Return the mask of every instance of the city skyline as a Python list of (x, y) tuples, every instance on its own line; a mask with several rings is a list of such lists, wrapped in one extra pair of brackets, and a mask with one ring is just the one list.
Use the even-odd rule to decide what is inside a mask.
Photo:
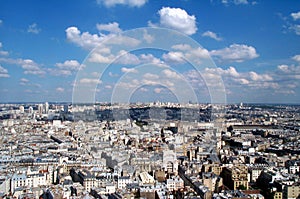
[[(74, 3), (70, 1), (39, 2), (34, 0), (24, 1), (1, 1), (0, 8), (0, 102), (72, 102), (73, 87), (77, 82), (97, 85), (95, 91), (95, 101), (110, 102), (115, 88), (128, 88), (133, 86), (137, 89), (130, 93), (130, 101), (173, 101), (184, 102), (177, 97), (186, 93), (174, 93), (173, 87), (180, 86), (183, 79), (196, 96), (198, 102), (213, 102), (210, 91), (210, 80), (218, 81), (222, 77), (226, 102), (231, 103), (299, 103), (300, 93), (299, 75), (300, 71), (300, 20), (300, 2), (292, 1), (277, 1), (225, 0), (189, 1), (185, 0), (164, 2), (141, 0), (116, 1), (102, 0), (78, 1)], [(164, 28), (177, 31), (199, 44), (200, 48), (195, 48), (182, 44), (175, 43), (169, 51), (162, 49), (143, 49), (127, 52), (122, 49), (114, 53), (113, 48), (107, 45), (100, 50), (95, 48), (105, 41), (121, 36), (137, 28)], [(89, 63), (103, 63), (111, 65), (102, 75), (97, 71), (89, 71), (91, 76), (78, 79), (78, 72), (87, 70)], [(204, 66), (200, 72), (183, 58), (212, 60), (214, 66)], [(150, 43), (154, 40), (158, 40), (159, 35), (145, 33), (143, 39)], [(121, 43), (126, 43), (127, 39), (130, 45), (142, 41), (135, 38), (120, 38)], [(138, 70), (142, 68), (144, 73)]]

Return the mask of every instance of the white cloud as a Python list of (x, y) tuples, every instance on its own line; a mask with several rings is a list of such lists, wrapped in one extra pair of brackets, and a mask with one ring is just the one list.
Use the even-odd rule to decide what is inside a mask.
[(20, 81), (20, 85), (24, 86), (27, 85), (28, 85), (29, 81), (29, 80), (25, 78), (21, 78)]
[(296, 66), (292, 65), (290, 66), (286, 65), (282, 64), (284, 65), (280, 65), (276, 68), (281, 72), (286, 73), (298, 78), (297, 74), (298, 76), (300, 73), (300, 66)]
[[(0, 56), (7, 56), (9, 53), (6, 51), (0, 50)], [(0, 43), (0, 48), (4, 47), (3, 46), (1, 42)]]
[(58, 92), (64, 92), (65, 90), (65, 89), (61, 87), (57, 87), (56, 90)]
[(152, 35), (148, 34), (149, 33), (145, 30), (144, 29), (143, 39), (148, 43), (152, 43), (154, 41), (154, 37)]
[(292, 29), (295, 33), (296, 35), (300, 35), (300, 25), (293, 25), (289, 28)]
[(104, 55), (96, 51), (95, 51), (91, 53), (88, 59), (89, 62), (100, 63), (112, 63), (115, 58), (113, 55)]
[(0, 56), (8, 56), (10, 54), (6, 51), (0, 51)]
[(237, 5), (247, 5), (251, 3), (253, 5), (257, 4), (257, 2), (255, 1), (250, 2), (249, 0), (222, 0), (221, 2), (226, 5), (228, 5), (232, 3), (232, 4)]
[(108, 89), (112, 89), (112, 86), (110, 85), (105, 85), (105, 88)]
[(144, 87), (143, 87), (139, 89), (139, 91), (144, 92), (148, 92), (148, 89)]
[(178, 45), (174, 45), (173, 44), (172, 49), (184, 51), (191, 50), (192, 48), (190, 45), (186, 44), (176, 44)]
[[(134, 38), (113, 33), (110, 33), (106, 35), (104, 34), (90, 34), (89, 32), (85, 32), (81, 33), (79, 29), (76, 27), (70, 27), (66, 29), (66, 35), (68, 40), (73, 43), (85, 49), (90, 50), (94, 49), (90, 55), (88, 59), (88, 61), (98, 63), (112, 63), (112, 61), (117, 57), (115, 56), (119, 56), (121, 51), (117, 54), (112, 54), (109, 45), (116, 45), (133, 46), (131, 47), (137, 46), (140, 42), (140, 41)], [(101, 28), (109, 29), (109, 27), (102, 27), (106, 25), (103, 25)], [(112, 25), (110, 28), (113, 29)]]
[(166, 69), (162, 71), (162, 74), (166, 77), (172, 79), (182, 79), (183, 77), (178, 74), (174, 71), (167, 69)]
[(66, 35), (68, 40), (76, 44), (81, 47), (85, 48), (86, 49), (91, 49), (95, 47), (100, 44), (100, 42), (104, 39), (102, 38), (96, 34), (93, 34), (93, 35), (87, 32), (85, 32), (81, 33), (79, 29), (76, 27), (70, 27), (66, 29)]
[(255, 48), (251, 46), (243, 45), (245, 44), (233, 44), (223, 49), (217, 50), (212, 50), (210, 53), (211, 55), (219, 58), (223, 60), (226, 60), (236, 62), (244, 62), (242, 61), (253, 59), (258, 57), (259, 56), (257, 53)]
[(175, 63), (183, 63), (185, 62), (184, 58), (184, 54), (182, 52), (174, 51), (176, 52), (172, 51), (170, 53), (169, 51), (166, 55), (165, 52), (162, 57), (166, 62)]
[(88, 78), (82, 78), (82, 80), (81, 78), (79, 82), (85, 84), (101, 84), (102, 82), (102, 81), (98, 79)]
[(28, 83), (29, 81), (29, 80), (25, 78), (21, 78), (20, 81), (21, 82), (23, 82)]
[(24, 70), (24, 74), (39, 75), (44, 75), (45, 73), (45, 71), (40, 68), (39, 64), (35, 63), (33, 60), (29, 59), (18, 59), (4, 58), (0, 58), (0, 61), (10, 64), (18, 65), (22, 67)]
[(276, 67), (278, 68), (278, 69), (283, 72), (289, 72), (289, 66), (287, 65), (280, 65)]
[(46, 74), (45, 73), (45, 71), (41, 69), (37, 63), (30, 59), (18, 59), (4, 58), (0, 58), (0, 62), (4, 62), (9, 64), (13, 64), (21, 66), (24, 70), (24, 74), (42, 75)]
[(134, 68), (130, 68), (122, 67), (121, 70), (123, 73), (138, 73), (138, 71)]
[(177, 49), (182, 51), (172, 51), (166, 54), (163, 54), (162, 58), (167, 62), (174, 63), (178, 63), (178, 64), (187, 62), (185, 60), (185, 59), (189, 59), (188, 60), (196, 63), (199, 64), (201, 63), (203, 59), (207, 59), (210, 58), (210, 55), (208, 50), (200, 47), (196, 48), (192, 48), (191, 46), (184, 44), (180, 44), (172, 46), (173, 49)]
[(159, 76), (155, 74), (149, 73), (145, 73), (143, 76), (143, 78), (148, 79), (159, 79)]
[(118, 5), (126, 5), (130, 7), (140, 7), (144, 5), (148, 0), (97, 0), (98, 5), (99, 4), (102, 4), (106, 6), (107, 7), (112, 7)]
[(157, 64), (162, 64), (162, 61), (158, 58), (155, 57), (151, 54), (141, 54), (139, 57), (141, 62), (143, 63), (150, 64), (148, 63)]
[(139, 58), (135, 55), (130, 53), (123, 50), (121, 50), (118, 54), (118, 58), (116, 59), (116, 63), (127, 65), (132, 65), (139, 64), (140, 62)]
[(295, 20), (296, 20), (300, 19), (300, 10), (299, 12), (293, 13), (291, 13), (291, 17)]
[(274, 79), (269, 75), (267, 74), (258, 74), (255, 72), (252, 71), (250, 72), (249, 73), (251, 80), (256, 81), (270, 81)]
[(6, 78), (11, 76), (8, 74), (8, 70), (1, 66), (0, 67), (0, 79), (1, 77)]
[(25, 71), (23, 72), (26, 74), (40, 75), (44, 75), (45, 73), (46, 72), (42, 70), (37, 63), (36, 64), (33, 60), (29, 59), (18, 59), (18, 62)]
[(292, 59), (298, 62), (300, 62), (300, 55), (296, 55), (292, 57)]
[(29, 33), (37, 34), (40, 33), (41, 29), (39, 28), (38, 27), (36, 23), (34, 23), (30, 25), (29, 26), (27, 30), (28, 34)]
[(163, 88), (156, 88), (155, 87), (154, 92), (158, 94), (162, 92), (163, 90)]
[(239, 77), (240, 75), (233, 66), (231, 66), (227, 69), (223, 69), (218, 67), (219, 68), (205, 68), (205, 73), (215, 74), (223, 76), (235, 77)]
[(201, 62), (202, 59), (206, 59), (210, 58), (210, 54), (208, 50), (204, 48), (200, 47), (199, 47), (195, 49), (192, 49), (188, 51), (185, 53), (185, 57), (189, 59), (190, 60), (194, 61), (198, 63), (202, 63)]
[(113, 72), (110, 72), (108, 73), (110, 77), (118, 77), (120, 75), (116, 74), (112, 73)]
[(209, 37), (217, 41), (221, 41), (223, 39), (221, 37), (217, 36), (217, 34), (211, 31), (207, 31), (203, 33), (202, 36), (205, 37)]
[(54, 65), (61, 69), (67, 70), (76, 71), (80, 69), (81, 65), (77, 60), (67, 60), (63, 63), (57, 63)]
[(184, 10), (180, 8), (176, 8), (164, 7), (162, 9), (157, 12), (160, 16), (160, 26), (177, 30), (178, 31), (182, 32), (188, 35), (192, 35), (192, 34), (196, 33), (197, 29), (196, 24), (196, 18), (194, 15), (190, 15)]
[(243, 85), (248, 85), (250, 83), (249, 80), (248, 80), (244, 78), (239, 78), (241, 79), (236, 79), (236, 83), (237, 82)]
[(56, 76), (68, 76), (72, 75), (72, 71), (71, 70), (59, 69), (55, 69), (49, 68), (48, 71), (51, 75)]
[(123, 31), (119, 28), (119, 24), (116, 22), (112, 22), (114, 23), (102, 24), (96, 24), (96, 26), (99, 31), (104, 31), (102, 30), (112, 33), (119, 33)]
[(234, 4), (238, 5), (241, 4), (248, 4), (249, 3), (248, 0), (234, 0)]

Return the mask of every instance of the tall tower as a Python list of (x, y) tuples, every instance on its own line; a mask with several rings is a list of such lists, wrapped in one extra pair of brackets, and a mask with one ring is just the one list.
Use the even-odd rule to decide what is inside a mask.
[(45, 108), (44, 113), (47, 114), (48, 114), (49, 110), (49, 105), (47, 101), (45, 104)]
[(33, 114), (33, 107), (31, 105), (28, 109), (29, 114)]
[(20, 113), (24, 113), (24, 106), (20, 105), (22, 106), (19, 107)]
[(38, 107), (38, 114), (41, 115), (43, 114), (43, 104), (39, 104)]

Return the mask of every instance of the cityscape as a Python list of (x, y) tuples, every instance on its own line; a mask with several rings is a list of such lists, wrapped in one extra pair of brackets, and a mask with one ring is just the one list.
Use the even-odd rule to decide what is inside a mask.
[[(150, 104), (136, 103), (128, 105), (120, 104), (104, 104), (73, 106), (69, 104), (1, 104), (0, 109), (1, 126), (0, 124), (1, 148), (0, 192), (2, 198), (164, 198), (298, 198), (300, 193), (299, 131), (300, 127), (300, 105), (235, 104), (227, 105), (201, 104), (184, 104), (155, 102)], [(112, 109), (125, 116), (118, 119), (113, 117)], [(212, 120), (213, 109), (222, 110), (214, 112), (216, 120)], [(198, 118), (189, 118), (188, 115), (198, 115)], [(129, 114), (126, 118), (125, 109)]]
[(300, 10), (300, 1), (290, 0), (200, 0), (172, 0), (168, 1), (146, 0), (53, 0), (49, 1), (29, 0), (1, 0), (0, 5), (0, 199), (211, 199), (300, 199)]

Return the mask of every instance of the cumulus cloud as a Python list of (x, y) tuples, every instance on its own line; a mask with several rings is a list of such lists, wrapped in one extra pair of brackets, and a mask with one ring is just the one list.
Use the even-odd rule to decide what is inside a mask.
[[(9, 53), (6, 51), (0, 50), (0, 56), (7, 56)], [(2, 46), (3, 46), (1, 42), (0, 43), (0, 48), (2, 48)]]
[[(90, 50), (95, 49), (93, 48), (98, 47), (97, 49), (97, 53), (100, 54), (106, 53), (110, 52), (109, 48), (105, 45), (118, 45), (133, 46), (137, 46), (140, 42), (140, 41), (134, 38), (129, 37), (118, 34), (114, 32), (110, 32), (109, 34), (102, 34), (104, 33), (96, 34), (92, 34), (88, 32), (84, 32), (82, 33), (78, 28), (73, 26), (74, 27), (69, 27), (65, 30), (66, 34), (67, 40), (85, 49)], [(113, 22), (111, 26), (111, 24), (103, 24), (99, 25), (98, 23), (98, 28), (104, 30), (104, 29), (112, 31), (117, 31), (116, 28), (116, 24), (115, 26)], [(105, 40), (104, 44), (102, 42)]]
[(6, 51), (4, 51), (0, 50), (0, 56), (8, 56), (10, 54)]
[(21, 67), (25, 70), (24, 73), (27, 74), (40, 75), (44, 75), (45, 73), (46, 72), (42, 70), (37, 63), (36, 64), (33, 60), (29, 59), (19, 59), (18, 58), (17, 63), (21, 65)]
[(183, 63), (185, 62), (184, 58), (184, 54), (182, 52), (172, 51), (171, 52), (165, 53), (164, 53), (162, 57), (166, 62), (171, 63)]
[(141, 54), (139, 57), (139, 58), (142, 64), (143, 63), (150, 64), (148, 63), (155, 64), (162, 64), (162, 61), (158, 58), (154, 56), (151, 54)]
[(56, 90), (58, 92), (64, 92), (65, 90), (65, 89), (61, 87), (57, 87)]
[(233, 4), (236, 5), (250, 5), (248, 4), (254, 5), (258, 3), (256, 1), (244, 0), (221, 0), (221, 2), (225, 5)]
[(274, 79), (269, 75), (267, 74), (258, 74), (255, 72), (252, 71), (250, 72), (249, 73), (251, 80), (256, 81), (270, 81)]
[(123, 5), (131, 7), (140, 7), (144, 5), (149, 0), (97, 0), (98, 5), (99, 4), (102, 4), (107, 7), (113, 7), (117, 5)]
[(223, 49), (218, 50), (214, 50), (210, 51), (210, 53), (211, 55), (221, 59), (221, 60), (237, 62), (244, 62), (242, 61), (253, 59), (258, 57), (259, 55), (254, 47), (245, 45), (246, 44), (233, 44)]
[(9, 73), (8, 75), (8, 70), (3, 67), (0, 65), (0, 79), (1, 77), (6, 78), (10, 77)]
[(156, 88), (155, 87), (154, 92), (158, 94), (162, 92), (163, 90), (163, 88)]
[(178, 74), (174, 71), (167, 69), (166, 69), (162, 71), (163, 75), (168, 78), (173, 79), (182, 79), (183, 77)]
[(167, 53), (164, 53), (162, 57), (163, 59), (166, 63), (177, 64), (181, 64), (186, 62), (185, 59), (186, 59), (189, 61), (194, 62), (197, 64), (203, 63), (202, 62), (203, 60), (211, 58), (208, 50), (204, 48), (200, 47), (196, 48), (192, 48), (190, 45), (184, 44), (177, 44), (171, 47), (175, 50), (177, 51), (171, 51)]
[(292, 57), (292, 59), (298, 62), (300, 62), (300, 55), (296, 55)]
[(211, 31), (207, 31), (203, 33), (202, 36), (205, 37), (209, 37), (217, 41), (221, 41), (223, 39), (221, 37), (217, 36), (217, 34)]
[(152, 43), (154, 40), (155, 39), (152, 35), (148, 34), (149, 33), (145, 30), (144, 29), (143, 39), (148, 43)]
[(178, 31), (182, 32), (188, 35), (192, 35), (192, 34), (196, 33), (197, 29), (196, 24), (196, 18), (194, 15), (190, 15), (184, 10), (180, 8), (176, 8), (164, 7), (158, 11), (158, 13), (160, 17), (160, 26), (177, 30)]
[(168, 63), (175, 63), (179, 64), (187, 62), (184, 60), (186, 59), (195, 63), (199, 64), (204, 60), (210, 58), (210, 55), (208, 50), (201, 47), (196, 48), (192, 48), (190, 45), (184, 44), (179, 44), (172, 46), (172, 49), (177, 50), (179, 51), (171, 51), (167, 53), (164, 53), (162, 57), (165, 62)]
[(114, 23), (102, 24), (98, 24), (96, 25), (97, 29), (101, 32), (101, 31), (105, 31), (113, 33), (118, 33), (123, 31), (119, 28), (119, 24), (116, 22), (112, 22)]
[(40, 68), (39, 64), (30, 59), (20, 59), (4, 58), (0, 58), (0, 62), (4, 62), (9, 64), (13, 64), (21, 66), (24, 70), (24, 74), (42, 75), (46, 74), (44, 70)]
[(248, 4), (249, 3), (248, 0), (234, 0), (234, 2), (233, 0), (234, 4), (238, 5), (241, 4)]
[(115, 57), (115, 56), (111, 54), (107, 55), (97, 51), (95, 51), (91, 53), (88, 59), (89, 62), (100, 63), (112, 63), (114, 61)]
[(41, 31), (40, 27), (39, 29), (36, 23), (34, 23), (30, 25), (29, 26), (27, 30), (28, 34), (29, 33), (37, 34), (41, 32)]
[(25, 86), (29, 84), (29, 80), (25, 78), (21, 78), (20, 81), (20, 85)]
[(150, 73), (145, 73), (143, 76), (143, 78), (148, 79), (159, 79), (159, 75), (154, 74)]
[(130, 68), (122, 67), (121, 70), (123, 73), (138, 73), (138, 71), (134, 68)]
[(87, 32), (80, 33), (82, 32), (76, 27), (70, 27), (66, 29), (66, 35), (68, 40), (76, 44), (81, 47), (85, 48), (86, 49), (91, 49), (95, 47), (100, 44), (100, 42), (104, 39), (99, 36), (100, 35), (95, 34), (91, 34)]
[(291, 24), (290, 29), (294, 31), (296, 35), (300, 35), (300, 25), (295, 24), (297, 25), (292, 25)]
[(79, 82), (83, 84), (100, 84), (103, 82), (101, 80), (94, 78), (96, 79), (92, 78), (82, 78), (82, 80), (81, 78)]
[(140, 62), (139, 58), (135, 55), (131, 53), (127, 52), (123, 50), (121, 50), (118, 54), (118, 56), (117, 54), (118, 59), (116, 59), (116, 63), (127, 65), (132, 65), (139, 64)]
[(81, 65), (77, 60), (67, 60), (63, 63), (57, 63), (54, 65), (61, 69), (67, 70), (76, 71), (80, 69)]
[(284, 65), (280, 65), (276, 68), (280, 71), (278, 72), (281, 72), (292, 75), (298, 79), (300, 78), (299, 73), (300, 75), (300, 66), (296, 66), (292, 65), (290, 66), (283, 64)]
[(291, 17), (295, 20), (296, 20), (300, 19), (300, 11), (299, 11), (295, 13), (291, 13)]

